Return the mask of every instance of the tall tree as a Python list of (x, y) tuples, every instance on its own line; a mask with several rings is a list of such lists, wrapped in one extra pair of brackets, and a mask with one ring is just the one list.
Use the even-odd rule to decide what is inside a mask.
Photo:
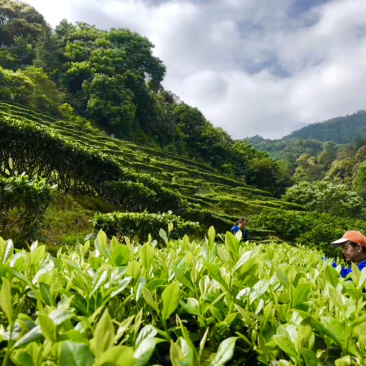
[(18, 68), (32, 64), (36, 54), (36, 45), (44, 36), (50, 33), (50, 28), (47, 24), (42, 15), (36, 11), (33, 7), (23, 2), (7, 0), (0, 0), (0, 66), (6, 68), (15, 70)]

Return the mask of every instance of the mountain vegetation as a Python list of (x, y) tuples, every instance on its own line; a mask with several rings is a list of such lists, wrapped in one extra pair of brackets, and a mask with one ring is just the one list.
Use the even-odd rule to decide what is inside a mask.
[[(124, 28), (102, 30), (85, 23), (72, 24), (64, 20), (53, 30), (34, 8), (20, 1), (0, 0), (0, 362), (4, 365), (144, 366), (149, 365), (199, 366), (244, 365), (365, 365), (365, 273), (354, 266), (350, 277), (345, 280), (324, 256), (342, 261), (340, 253), (328, 244), (350, 229), (366, 232), (366, 150), (362, 126), (364, 112), (341, 118), (303, 129), (281, 140), (271, 141), (259, 137), (235, 141), (223, 130), (212, 125), (198, 109), (188, 105), (161, 85), (167, 68), (153, 53), (153, 45), (147, 38)], [(238, 217), (249, 218), (249, 243), (228, 232)]]
[(342, 117), (334, 118), (323, 122), (313, 123), (298, 130), (293, 132), (289, 135), (284, 137), (285, 141), (294, 138), (309, 140), (313, 139), (323, 142), (331, 141), (340, 144), (349, 144), (354, 143), (355, 137), (366, 140), (366, 110), (361, 110), (356, 113)]
[(363, 166), (366, 158), (365, 154), (366, 138), (364, 129), (366, 125), (366, 114), (363, 110), (346, 117), (339, 117), (325, 122), (312, 124), (278, 140), (270, 140), (257, 136), (244, 141), (265, 152), (282, 164), (294, 183), (298, 183), (302, 181), (315, 182), (321, 180), (338, 184), (346, 184), (348, 188), (365, 197)]

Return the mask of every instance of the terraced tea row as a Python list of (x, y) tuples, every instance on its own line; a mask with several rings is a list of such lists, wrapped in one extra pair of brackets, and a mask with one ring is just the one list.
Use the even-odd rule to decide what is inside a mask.
[[(157, 149), (137, 145), (131, 142), (112, 138), (86, 121), (74, 122), (60, 120), (16, 106), (0, 102), (0, 122), (3, 126), (3, 138), (5, 143), (7, 130), (13, 141), (19, 139), (18, 148), (7, 154), (8, 148), (3, 144), (3, 162), (2, 172), (11, 171), (17, 161), (17, 170), (20, 174), (22, 169), (32, 176), (32, 171), (50, 177), (65, 188), (77, 187), (77, 189), (88, 189), (100, 194), (99, 190), (96, 186), (108, 181), (127, 180), (144, 184), (149, 188), (171, 190), (170, 198), (177, 194), (177, 199), (171, 200), (172, 209), (176, 210), (184, 206), (193, 210), (204, 208), (214, 210), (218, 215), (229, 214), (231, 220), (234, 214), (251, 214), (265, 207), (285, 207), (291, 209), (303, 209), (272, 198), (269, 193), (249, 186), (242, 182), (221, 175), (209, 166), (182, 158), (165, 154)], [(37, 147), (38, 154), (42, 154), (42, 148), (54, 152), (60, 149), (59, 154), (63, 157), (55, 164), (56, 157), (44, 156), (43, 164), (30, 150)], [(93, 177), (89, 175), (87, 179), (81, 178), (89, 165), (99, 178)], [(19, 148), (31, 156), (28, 163), (20, 163), (22, 157), (19, 153)], [(23, 135), (34, 135), (34, 141), (29, 145), (25, 144)], [(158, 210), (165, 210), (162, 206), (153, 206)], [(69, 177), (67, 173), (70, 169), (74, 171)], [(43, 151), (43, 155), (51, 155), (47, 152)], [(185, 197), (179, 198), (179, 192)], [(37, 163), (40, 170), (36, 172)], [(174, 201), (182, 202), (174, 205)]]

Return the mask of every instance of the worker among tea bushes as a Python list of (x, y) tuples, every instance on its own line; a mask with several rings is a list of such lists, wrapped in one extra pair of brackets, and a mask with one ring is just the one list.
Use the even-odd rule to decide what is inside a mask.
[[(357, 231), (347, 231), (343, 236), (343, 237), (331, 243), (332, 246), (336, 247), (343, 246), (343, 254), (347, 263), (353, 263), (358, 266), (360, 271), (366, 267), (366, 238), (361, 232)], [(348, 274), (352, 272), (352, 268), (346, 268), (342, 267), (340, 275), (345, 278)], [(331, 265), (336, 268), (338, 266), (334, 263)]]
[(234, 235), (239, 232), (239, 229), (242, 233), (242, 236), (241, 241), (246, 241), (249, 239), (248, 236), (248, 232), (246, 228), (248, 221), (246, 218), (242, 217), (237, 221), (235, 226), (233, 226), (230, 230), (230, 232), (234, 234)]

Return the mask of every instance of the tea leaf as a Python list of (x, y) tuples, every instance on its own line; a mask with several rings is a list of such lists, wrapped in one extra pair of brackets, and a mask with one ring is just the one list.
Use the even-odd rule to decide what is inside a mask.
[(64, 341), (59, 343), (59, 355), (58, 364), (61, 366), (89, 366), (93, 365), (94, 358), (89, 348), (86, 344), (82, 343), (76, 343), (69, 341)]
[(109, 348), (113, 345), (114, 339), (114, 327), (109, 314), (108, 310), (105, 311), (102, 317), (99, 321), (95, 329), (94, 336), (91, 342), (91, 347), (97, 359)]
[(165, 320), (169, 318), (169, 317), (175, 310), (178, 307), (180, 298), (180, 287), (178, 283), (174, 282), (166, 287), (162, 294), (163, 307), (162, 310), (162, 318)]
[(210, 364), (210, 366), (221, 366), (223, 365), (233, 357), (236, 340), (239, 338), (237, 337), (231, 337), (226, 339), (225, 339), (220, 345), (216, 354), (214, 358)]
[(2, 280), (1, 293), (0, 303), (1, 307), (5, 314), (10, 324), (12, 324), (12, 302), (11, 289), (11, 285), (9, 281), (7, 279), (3, 278)]

